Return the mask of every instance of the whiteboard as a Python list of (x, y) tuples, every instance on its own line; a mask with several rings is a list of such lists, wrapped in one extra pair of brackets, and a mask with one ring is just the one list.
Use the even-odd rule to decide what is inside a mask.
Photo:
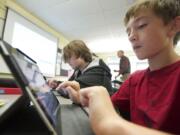
[(37, 64), (44, 75), (50, 77), (54, 77), (55, 75), (55, 71), (57, 52), (57, 48), (58, 38), (44, 30), (39, 27), (11, 9), (8, 9), (7, 19), (6, 19), (4, 35), (4, 40), (14, 47), (19, 49), (30, 57), (37, 62)]

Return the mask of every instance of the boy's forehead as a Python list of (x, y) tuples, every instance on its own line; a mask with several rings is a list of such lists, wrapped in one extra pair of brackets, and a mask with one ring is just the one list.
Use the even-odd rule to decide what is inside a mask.
[(143, 19), (145, 19), (155, 14), (154, 13), (153, 11), (148, 9), (149, 10), (140, 10), (130, 17), (128, 22), (126, 26), (127, 27), (131, 24), (135, 23)]

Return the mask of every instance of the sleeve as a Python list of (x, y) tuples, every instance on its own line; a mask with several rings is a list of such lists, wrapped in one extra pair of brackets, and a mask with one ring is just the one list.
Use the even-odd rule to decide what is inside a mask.
[(126, 80), (121, 86), (118, 91), (111, 96), (111, 100), (115, 108), (116, 108), (123, 111), (128, 111), (129, 113), (130, 109), (130, 89), (129, 91), (130, 83), (130, 78)]
[[(62, 90), (59, 90), (58, 93), (62, 96), (66, 98), (70, 98), (69, 97), (68, 93)], [(68, 80), (68, 81), (72, 81), (76, 78), (75, 77), (77, 71), (75, 70), (72, 75)]]

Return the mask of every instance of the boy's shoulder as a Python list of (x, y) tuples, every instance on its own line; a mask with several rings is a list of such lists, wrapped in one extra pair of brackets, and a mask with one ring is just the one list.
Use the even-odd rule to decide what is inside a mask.
[(131, 82), (137, 82), (143, 78), (145, 75), (147, 71), (148, 73), (148, 68), (142, 70), (138, 70), (134, 72), (130, 75), (130, 78)]
[(106, 64), (102, 59), (94, 59), (84, 70), (83, 72), (91, 70), (91, 71), (94, 70), (103, 69), (108, 71), (109, 73), (110, 71), (110, 70), (108, 66)]

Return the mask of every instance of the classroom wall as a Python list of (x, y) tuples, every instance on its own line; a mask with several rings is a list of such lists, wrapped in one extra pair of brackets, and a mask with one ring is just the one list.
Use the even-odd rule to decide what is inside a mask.
[[(148, 63), (147, 60), (138, 60), (134, 52), (132, 51), (125, 51), (125, 55), (130, 59), (131, 67), (131, 73), (139, 69), (143, 69), (148, 67)], [(115, 72), (112, 71), (116, 68), (114, 67), (118, 67), (114, 64), (114, 65), (109, 63), (110, 61), (108, 60), (114, 60), (112, 59), (117, 58), (117, 61), (115, 62), (119, 63), (119, 60), (117, 56), (117, 51), (109, 53), (99, 53), (95, 54), (99, 56), (98, 57), (103, 59), (109, 66), (111, 68), (112, 78), (116, 75)], [(175, 50), (180, 56), (180, 40), (177, 46), (176, 46)]]
[[(108, 57), (117, 56), (117, 52), (118, 50), (114, 52), (104, 53), (97, 53), (97, 55), (105, 61), (107, 61)], [(124, 51), (125, 55), (129, 57), (130, 56), (134, 56), (135, 55), (133, 51), (125, 51), (125, 53)]]
[(180, 42), (179, 40), (177, 47), (176, 45), (175, 51), (180, 55)]
[(6, 0), (6, 6), (7, 6), (14, 10), (23, 16), (28, 19), (41, 28), (55, 36), (58, 37), (59, 41), (59, 47), (61, 48), (66, 45), (69, 41), (66, 37), (62, 36), (64, 35), (62, 34), (51, 27), (42, 20), (35, 15), (29, 12), (24, 8), (17, 3), (16, 0)]
[[(4, 22), (5, 15), (6, 11), (6, 6), (7, 6), (11, 8), (22, 15), (23, 16), (24, 16), (43, 29), (56, 36), (59, 40), (59, 44), (58, 44), (61, 49), (65, 45), (70, 41), (60, 33), (55, 30), (49, 26), (43, 21), (41, 20), (33, 14), (29, 12), (17, 3), (16, 0), (0, 0), (0, 38), (2, 35), (2, 30)], [(116, 56), (117, 52), (112, 52), (110, 53), (100, 53), (96, 54), (101, 58), (105, 60), (103, 61), (107, 61), (107, 58), (111, 56)], [(0, 74), (2, 73), (1, 70), (4, 69), (5, 73), (9, 73), (9, 71), (6, 66), (2, 60), (1, 55), (0, 58)], [(127, 52), (125, 52), (127, 56), (132, 56), (135, 54), (131, 51)], [(175, 49), (178, 54), (180, 54), (180, 45), (177, 45), (179, 46)]]
[[(106, 63), (108, 58), (108, 57), (117, 56), (117, 52), (115, 51), (116, 52), (102, 53), (97, 53), (98, 57), (102, 58)], [(135, 53), (132, 51), (125, 51), (125, 55), (129, 57), (134, 56), (135, 56)], [(175, 48), (175, 50), (180, 56), (180, 40)], [(118, 50), (117, 49), (117, 51), (118, 51)]]
[[(14, 10), (27, 19), (31, 21), (39, 27), (48, 32), (57, 37), (59, 42), (58, 43), (59, 48), (61, 48), (66, 45), (69, 41), (66, 37), (65, 37), (59, 32), (58, 32), (54, 29), (48, 25), (42, 20), (37, 17), (33, 14), (29, 12), (24, 8), (17, 3), (16, 0), (0, 0), (0, 37), (2, 37), (2, 33), (4, 22), (6, 11), (6, 6)], [(0, 54), (0, 77), (12, 76), (10, 74), (10, 72), (3, 60)]]

